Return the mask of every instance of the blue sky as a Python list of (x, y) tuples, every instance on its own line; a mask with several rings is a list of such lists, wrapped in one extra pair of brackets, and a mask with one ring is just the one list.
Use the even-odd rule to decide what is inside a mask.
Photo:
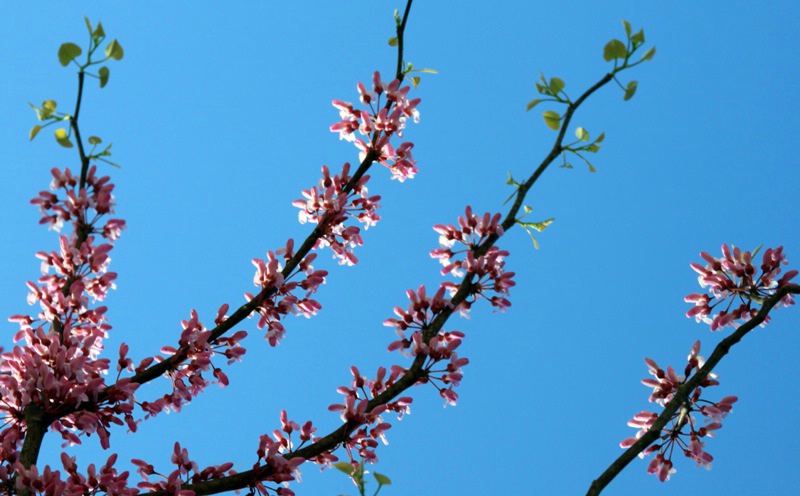
[[(315, 319), (289, 319), (287, 339), (271, 349), (249, 320), (246, 360), (229, 368), (230, 388), (212, 388), (183, 411), (143, 423), (137, 435), (112, 432), (112, 446), (123, 459), (144, 458), (167, 471), (173, 442), (178, 439), (202, 465), (234, 460), (244, 471), (253, 464), (259, 435), (276, 429), (282, 407), (296, 420), (313, 419), (321, 428), (338, 426), (339, 418), (326, 407), (340, 400), (335, 388), (349, 382), (351, 363), (368, 372), (398, 359), (384, 350), (394, 333), (381, 325), (395, 305), (406, 306), (405, 289), (439, 284), (438, 263), (427, 255), (438, 243), (431, 225), (454, 222), (467, 203), (477, 211), (500, 211), (511, 190), (505, 183), (509, 170), (518, 178), (532, 173), (556, 136), (541, 121), (541, 108), (525, 113), (540, 71), (566, 80), (569, 95), (576, 96), (608, 71), (601, 49), (610, 38), (623, 36), (621, 18), (645, 29), (648, 43), (659, 48), (655, 60), (620, 76), (640, 81), (636, 97), (625, 103), (618, 88), (605, 87), (578, 114), (574, 123), (607, 136), (592, 175), (583, 168), (549, 170), (528, 197), (536, 219), (556, 217), (535, 251), (523, 230), (510, 230), (499, 245), (511, 252), (507, 267), (518, 274), (505, 315), (478, 306), (469, 320), (452, 320), (448, 327), (467, 333), (461, 353), (469, 358), (457, 408), (444, 408), (434, 388), (415, 388), (412, 414), (392, 427), (377, 468), (395, 481), (380, 494), (581, 494), (620, 452), (618, 441), (635, 433), (625, 422), (648, 405), (643, 357), (681, 366), (694, 340), (702, 338), (705, 355), (722, 336), (685, 318), (684, 296), (698, 289), (689, 263), (729, 242), (745, 248), (783, 245), (793, 267), (800, 265), (800, 215), (793, 201), (800, 179), (795, 146), (800, 98), (796, 89), (799, 9), (789, 0), (759, 4), (737, 0), (719, 4), (621, 1), (583, 2), (416, 2), (407, 29), (406, 60), (440, 72), (425, 76), (419, 89), (421, 122), (407, 131), (421, 172), (402, 185), (375, 169), (369, 191), (383, 196), (380, 225), (367, 231), (357, 267), (339, 267), (324, 251), (318, 264), (331, 272), (318, 297), (324, 308)], [(123, 169), (104, 168), (116, 184), (117, 212), (129, 225), (112, 256), (119, 289), (108, 299), (112, 329), (108, 350), (128, 342), (135, 361), (177, 341), (181, 321), (195, 307), (209, 324), (221, 303), (240, 304), (252, 285), (252, 259), (308, 234), (290, 203), (318, 180), (320, 166), (356, 162), (358, 152), (327, 129), (338, 118), (331, 99), (356, 100), (355, 82), (368, 80), (375, 69), (391, 74), (396, 56), (387, 43), (397, 2), (355, 0), (348, 2), (136, 3), (52, 2), (8, 4), (0, 24), (6, 42), (0, 58), (5, 74), (0, 103), (4, 172), (0, 187), (3, 270), (0, 293), (4, 315), (27, 312), (25, 281), (39, 276), (35, 251), (54, 249), (57, 237), (38, 225), (38, 211), (27, 202), (48, 185), (50, 167), (76, 166), (76, 155), (57, 146), (46, 131), (31, 145), (26, 137), (36, 118), (26, 104), (50, 98), (71, 109), (77, 78), (57, 64), (56, 51), (62, 41), (86, 42), (83, 16), (102, 21), (108, 35), (121, 41), (126, 59), (111, 65), (111, 82), (102, 92), (90, 84), (81, 116), (82, 130), (113, 142), (114, 159)], [(800, 408), (796, 383), (799, 311), (780, 309), (769, 326), (750, 335), (721, 363), (718, 398), (735, 393), (740, 399), (719, 434), (706, 445), (716, 459), (710, 473), (678, 458), (674, 479), (664, 485), (645, 473), (646, 462), (635, 461), (604, 494), (678, 494), (695, 489), (732, 495), (793, 493), (799, 436), (790, 416)], [(356, 494), (345, 476), (306, 465), (297, 494)], [(106, 460), (92, 437), (77, 451), (80, 465)], [(56, 458), (60, 442), (51, 438), (42, 459)], [(6, 322), (1, 343), (8, 349), (15, 326)]]

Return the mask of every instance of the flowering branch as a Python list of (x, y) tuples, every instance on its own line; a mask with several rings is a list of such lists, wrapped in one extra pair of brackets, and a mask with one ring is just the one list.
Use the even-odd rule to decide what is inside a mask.
[(760, 309), (751, 319), (744, 323), (734, 332), (719, 343), (700, 369), (689, 379), (675, 391), (672, 400), (668, 402), (663, 411), (653, 422), (649, 430), (643, 435), (610, 465), (597, 479), (593, 481), (586, 496), (595, 496), (601, 494), (602, 490), (635, 458), (659, 438), (670, 420), (674, 417), (679, 408), (687, 402), (692, 394), (711, 373), (714, 368), (730, 350), (735, 345), (747, 334), (768, 319), (769, 312), (788, 295), (800, 294), (800, 285), (787, 285), (777, 289), (773, 295), (765, 299)]

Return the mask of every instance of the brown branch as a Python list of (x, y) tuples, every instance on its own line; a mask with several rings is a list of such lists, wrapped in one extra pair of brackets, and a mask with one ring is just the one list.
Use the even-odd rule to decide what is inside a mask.
[(648, 432), (616, 459), (597, 479), (593, 481), (586, 496), (597, 496), (629, 463), (654, 442), (661, 437), (663, 429), (681, 406), (685, 403), (693, 392), (730, 350), (736, 344), (747, 334), (764, 322), (772, 308), (783, 298), (789, 294), (800, 294), (800, 285), (789, 285), (778, 289), (774, 295), (766, 299), (756, 316), (743, 324), (734, 332), (718, 344), (701, 369), (696, 372), (691, 378), (678, 388), (672, 400), (664, 407), (664, 411), (660, 414)]

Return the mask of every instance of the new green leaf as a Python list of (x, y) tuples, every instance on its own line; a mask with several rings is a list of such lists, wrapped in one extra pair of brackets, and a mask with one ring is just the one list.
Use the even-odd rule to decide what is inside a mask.
[(624, 97), (624, 101), (631, 99), (634, 95), (636, 91), (638, 84), (638, 82), (634, 80), (629, 82), (626, 88)]
[(375, 479), (379, 485), (389, 485), (391, 484), (391, 480), (386, 476), (382, 474), (375, 472), (373, 475)]
[(549, 87), (551, 91), (554, 96), (561, 92), (565, 86), (564, 80), (555, 77), (550, 80)]
[(34, 125), (31, 129), (29, 134), (29, 138), (31, 141), (35, 138), (38, 133), (42, 128), (42, 126), (38, 125)]
[(560, 115), (556, 112), (551, 110), (543, 112), (543, 117), (547, 126), (551, 129), (556, 130), (560, 129)]
[(580, 127), (576, 128), (575, 133), (576, 137), (581, 141), (589, 141), (589, 133), (584, 128)]
[(106, 56), (115, 60), (122, 60), (124, 53), (122, 48), (118, 41), (115, 39), (106, 47), (105, 52)]
[(538, 104), (542, 102), (542, 100), (540, 99), (532, 99), (527, 105), (527, 106), (526, 110), (529, 111)]
[(109, 69), (105, 66), (103, 66), (98, 69), (98, 75), (99, 79), (100, 87), (101, 88), (105, 87), (108, 81), (109, 77)]
[(64, 128), (57, 128), (54, 133), (56, 141), (58, 142), (58, 144), (66, 148), (70, 148), (74, 146), (69, 139), (67, 132)]
[(613, 39), (608, 42), (604, 48), (603, 56), (605, 61), (610, 61), (616, 59), (624, 59), (627, 55), (627, 49), (624, 43), (617, 39)]
[(58, 51), (58, 56), (60, 64), (65, 67), (73, 60), (77, 57), (82, 54), (82, 49), (77, 45), (73, 43), (68, 42), (61, 45)]

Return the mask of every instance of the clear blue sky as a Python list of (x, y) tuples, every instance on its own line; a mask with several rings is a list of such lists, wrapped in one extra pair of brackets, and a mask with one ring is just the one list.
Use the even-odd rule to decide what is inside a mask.
[[(333, 429), (340, 421), (326, 406), (339, 401), (335, 388), (349, 382), (351, 363), (368, 372), (398, 359), (384, 350), (394, 333), (381, 325), (396, 305), (406, 306), (405, 289), (439, 285), (438, 265), (427, 253), (438, 245), (432, 224), (453, 222), (467, 203), (478, 211), (498, 211), (511, 190), (505, 183), (508, 171), (524, 177), (539, 163), (555, 137), (536, 112), (525, 113), (540, 71), (563, 79), (574, 97), (609, 70), (601, 55), (606, 40), (623, 35), (620, 19), (627, 19), (659, 49), (654, 61), (621, 76), (639, 80), (639, 93), (628, 103), (617, 88), (605, 88), (578, 114), (575, 123), (608, 136), (594, 163), (600, 171), (551, 169), (528, 197), (536, 218), (556, 217), (535, 251), (523, 230), (513, 230), (501, 240), (518, 279), (507, 314), (476, 307), (470, 320), (453, 320), (448, 327), (467, 333), (462, 353), (469, 358), (457, 408), (444, 408), (434, 388), (416, 388), (412, 413), (388, 431), (389, 447), (379, 447), (379, 470), (395, 481), (381, 495), (580, 494), (621, 451), (617, 443), (635, 432), (625, 422), (647, 404), (645, 355), (663, 364), (682, 364), (694, 340), (701, 338), (707, 355), (720, 337), (685, 317), (684, 295), (699, 289), (689, 263), (729, 242), (747, 249), (783, 244), (793, 268), (800, 266), (797, 152), (799, 9), (793, 1), (758, 3), (736, 0), (723, 4), (584, 0), (561, 2), (416, 2), (407, 29), (407, 61), (439, 70), (419, 87), (421, 123), (408, 131), (420, 171), (416, 179), (400, 184), (375, 169), (370, 191), (383, 196), (382, 223), (367, 232), (356, 267), (339, 267), (323, 252), (320, 264), (332, 273), (318, 295), (324, 310), (315, 319), (289, 319), (287, 338), (273, 350), (249, 320), (246, 361), (229, 368), (230, 388), (212, 388), (179, 414), (164, 415), (142, 424), (137, 436), (114, 430), (111, 443), (123, 459), (144, 458), (167, 471), (173, 442), (178, 439), (202, 465), (234, 460), (243, 471), (253, 464), (259, 435), (279, 427), (279, 411)], [(0, 57), (4, 75), (0, 103), (4, 171), (0, 185), (3, 272), (0, 283), (3, 316), (27, 311), (25, 281), (39, 276), (35, 252), (56, 247), (55, 234), (37, 225), (38, 212), (27, 202), (48, 185), (50, 167), (76, 166), (76, 155), (57, 146), (47, 131), (31, 145), (26, 137), (36, 118), (26, 104), (52, 98), (67, 108), (73, 106), (76, 77), (58, 65), (56, 51), (62, 41), (85, 43), (84, 14), (122, 42), (126, 59), (111, 65), (110, 85), (100, 92), (90, 83), (81, 117), (83, 131), (111, 141), (120, 170), (105, 168), (117, 185), (118, 214), (130, 225), (112, 254), (119, 289), (109, 297), (112, 359), (121, 340), (129, 343), (135, 361), (177, 341), (180, 323), (194, 307), (209, 324), (221, 303), (241, 304), (244, 291), (253, 291), (251, 259), (307, 234), (290, 202), (318, 180), (320, 165), (357, 161), (357, 150), (327, 130), (337, 118), (331, 99), (356, 100), (355, 82), (367, 80), (375, 69), (391, 74), (396, 56), (386, 44), (397, 2), (359, 0), (347, 2), (158, 2), (16, 2), (6, 5), (0, 24), (5, 42)], [(680, 494), (697, 490), (733, 495), (794, 495), (800, 438), (793, 417), (800, 407), (797, 382), (800, 310), (780, 309), (769, 326), (748, 336), (721, 365), (718, 398), (735, 393), (740, 399), (721, 432), (706, 445), (716, 459), (711, 473), (680, 457), (673, 480), (661, 485), (637, 459), (605, 494)], [(295, 492), (302, 495), (356, 494), (346, 477), (308, 465)], [(80, 465), (105, 461), (93, 437), (78, 452)], [(1, 343), (8, 349), (16, 326), (4, 322)], [(55, 459), (61, 442), (51, 438), (43, 459)], [(148, 387), (142, 397), (161, 393)]]

